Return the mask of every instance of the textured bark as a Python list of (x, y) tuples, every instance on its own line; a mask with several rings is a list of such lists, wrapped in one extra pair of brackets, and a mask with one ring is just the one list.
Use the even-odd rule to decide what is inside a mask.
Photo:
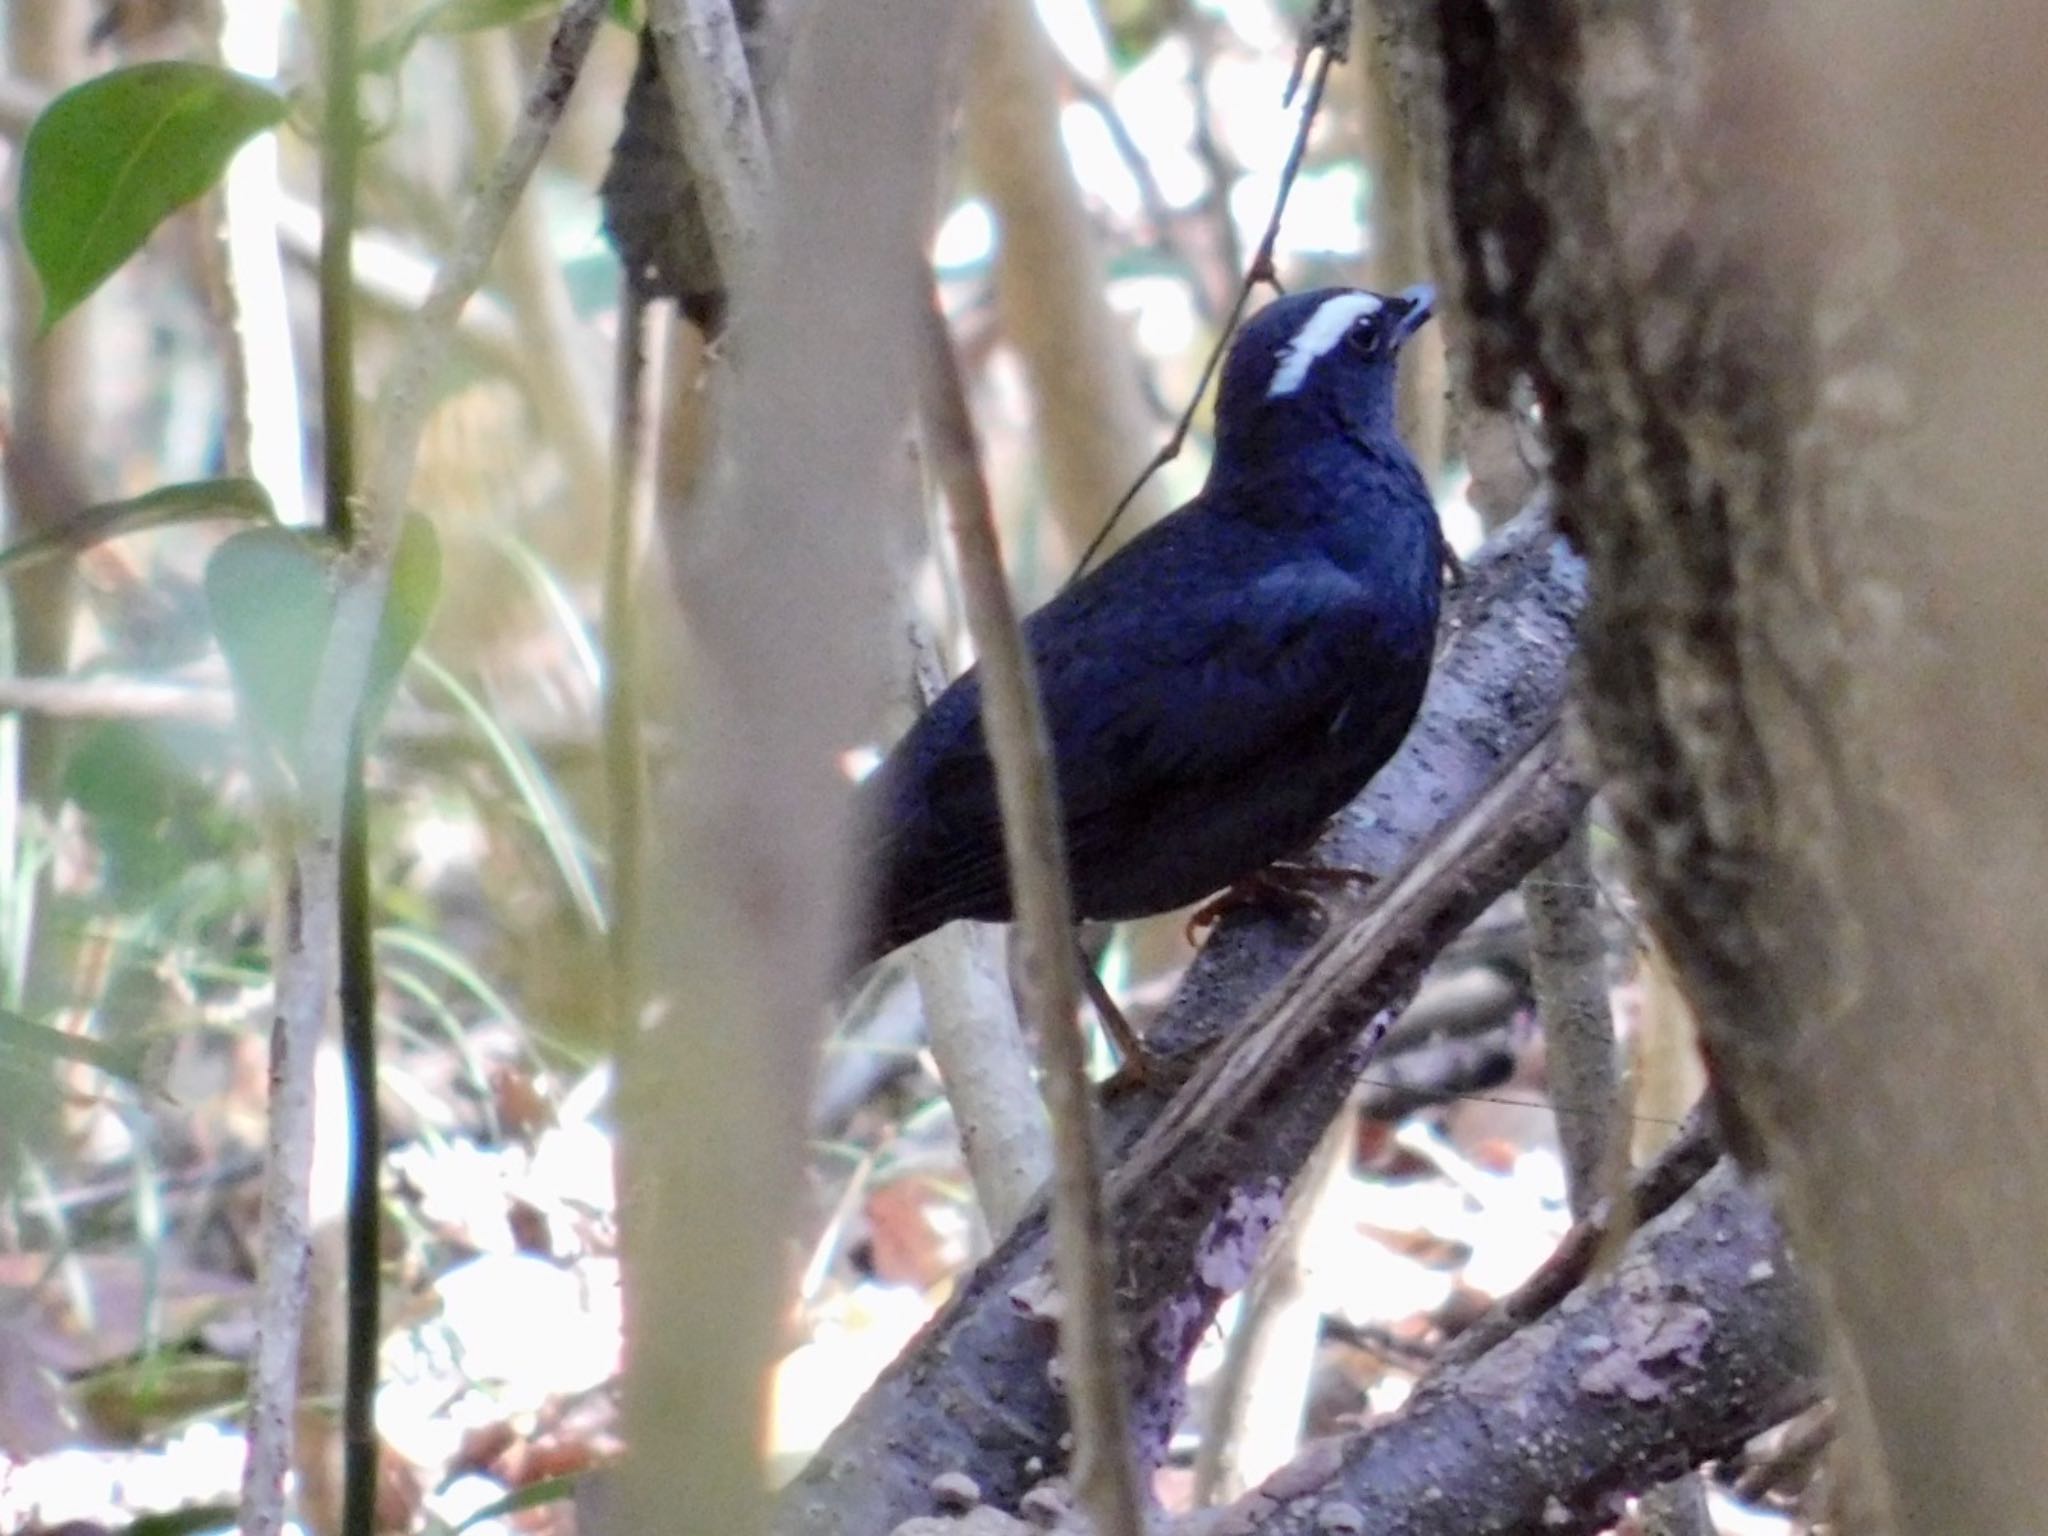
[(1319, 1443), (1222, 1516), (1187, 1522), (1186, 1536), (1323, 1536), (1334, 1530), (1390, 1536), (1590, 1536), (1615, 1524), (1618, 1501), (1717, 1453), (1724, 1453), (1814, 1400), (1818, 1371), (1809, 1299), (1791, 1270), (1768, 1200), (1726, 1165), (1633, 1239), (1619, 1263), (1550, 1316), (1521, 1330), (1469, 1365), (1435, 1380), (1389, 1423), (1359, 1436)]
[(1594, 573), (1583, 655), (1586, 704), (1649, 917), (1693, 1002), (1729, 1129), (1747, 1158), (1768, 1159), (1838, 1326), (1862, 1521), (1897, 1530), (2037, 1530), (2039, 1453), (2048, 1438), (2048, 1293), (2037, 1273), (2048, 1234), (2048, 1058), (2037, 1010), (2048, 976), (2048, 827), (2038, 813), (2048, 698), (2036, 617), (2044, 550), (2027, 516), (2048, 471), (2041, 250), (2048, 213), (2032, 151), (2048, 124), (2037, 80), (2048, 51), (2048, 16), (1975, 3), (1931, 13), (1899, 1), (1835, 9), (1400, 0), (1429, 150), (1460, 258), (1449, 286), (1470, 320), (1475, 386), (1498, 401), (1525, 375), (1543, 402), (1557, 488)]
[[(1510, 861), (1461, 866), (1483, 880), (1429, 892), (1437, 906), (1366, 970), (1364, 991), (1334, 998), (1323, 1031), (1276, 1042), (1274, 1081), (1235, 1092), (1222, 1085), (1222, 1057), (1163, 1113), (1160, 1098), (1134, 1093), (1107, 1107), (1125, 1146), (1142, 1131), (1146, 1140), (1111, 1176), (1112, 1228), (1124, 1236), (1120, 1290), (1138, 1347), (1140, 1431), (1156, 1437), (1179, 1378), (1178, 1347), (1197, 1335), (1225, 1293), (1231, 1259), (1247, 1263), (1287, 1181), (1307, 1157), (1362, 1066), (1358, 1040), (1381, 1008), (1403, 994), (1459, 912), (1469, 916), (1562, 838), (1574, 792), (1548, 806), (1557, 819), (1546, 846), (1523, 846)], [(1046, 1260), (1043, 1219), (1027, 1219), (866, 1397), (782, 1498), (776, 1527), (790, 1536), (877, 1530), (931, 1510), (930, 1480), (942, 1471), (966, 1471), (993, 1502), (1013, 1504), (1039, 1475), (1058, 1468), (1063, 1420), (1049, 1373), (1052, 1332), (1025, 1304)], [(1502, 765), (1525, 753), (1557, 716), (1580, 589), (1576, 564), (1533, 517), (1496, 540), (1453, 609), (1454, 639), (1439, 665), (1422, 718), (1400, 755), (1333, 829), (1324, 854), (1334, 862), (1389, 874), (1442, 826), (1478, 801)], [(1271, 918), (1246, 918), (1214, 936), (1170, 1011), (1164, 1041), (1191, 1052), (1241, 1026), (1313, 943), (1312, 934)], [(1365, 932), (1343, 927), (1342, 913), (1328, 942), (1342, 944)], [(1239, 1072), (1259, 1055), (1238, 1042)]]
[(1616, 1126), (1622, 1112), (1615, 1055), (1615, 1030), (1606, 979), (1606, 953), (1598, 925), (1587, 830), (1581, 825), (1566, 845), (1522, 887), (1529, 929), (1532, 982), (1544, 1031), (1546, 1079), (1565, 1167), (1569, 1206), (1575, 1218), (1583, 1218), (1624, 1169)]
[[(1791, 1267), (1769, 1199), (1725, 1160), (1630, 1239), (1616, 1263), (1536, 1320), (1475, 1358), (1435, 1377), (1394, 1416), (1364, 1433), (1311, 1442), (1292, 1462), (1235, 1503), (1160, 1525), (1174, 1536), (1319, 1536), (1352, 1531), (1384, 1536), (1590, 1536), (1615, 1527), (1625, 1499), (1705, 1456), (1723, 1455), (1816, 1400), (1821, 1372), (1812, 1298)], [(895, 1528), (894, 1536), (1027, 1536), (1041, 1528), (984, 1506), (959, 1519), (915, 1518)], [(1694, 1479), (1673, 1486), (1701, 1501)], [(1086, 1526), (1062, 1522), (1060, 1531), (1083, 1536)]]

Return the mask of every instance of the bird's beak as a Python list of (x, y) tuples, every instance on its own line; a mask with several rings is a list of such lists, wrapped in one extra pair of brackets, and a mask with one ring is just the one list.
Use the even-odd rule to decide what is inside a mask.
[(1404, 290), (1396, 298), (1408, 308), (1397, 323), (1395, 338), (1397, 344), (1404, 342), (1415, 334), (1433, 316), (1436, 296), (1434, 287), (1429, 284), (1418, 284)]

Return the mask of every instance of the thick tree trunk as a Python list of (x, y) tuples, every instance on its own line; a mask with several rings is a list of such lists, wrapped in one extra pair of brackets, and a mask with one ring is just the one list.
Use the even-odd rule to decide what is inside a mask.
[(2030, 1532), (2039, 1529), (2038, 1459), (2047, 1438), (2048, 1046), (2038, 1015), (2048, 983), (2048, 827), (2039, 810), (2048, 756), (2048, 680), (2036, 620), (2045, 551), (2031, 509), (2047, 476), (2044, 247), (2048, 209), (2034, 148), (2048, 131), (2048, 14), (1975, 2), (1934, 12), (1896, 0), (1847, 9), (1400, 0), (1413, 100), (1462, 270), (1445, 276), (1470, 316), (1476, 386), (1497, 400), (1525, 373), (1543, 404), (1559, 488), (1595, 577), (1584, 643), (1583, 697), (1650, 914), (1694, 1004), (1732, 1134), (1775, 1171), (1798, 1244), (1833, 1306), (1866, 1523), (1903, 1531)]

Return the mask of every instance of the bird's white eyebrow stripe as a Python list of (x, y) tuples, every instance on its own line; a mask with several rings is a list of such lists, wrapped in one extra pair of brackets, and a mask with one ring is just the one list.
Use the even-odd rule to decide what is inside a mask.
[(1354, 321), (1381, 309), (1383, 300), (1369, 293), (1347, 293), (1331, 297), (1320, 304), (1281, 351), (1266, 397), (1270, 399), (1290, 395), (1300, 389), (1312, 365), (1340, 342)]

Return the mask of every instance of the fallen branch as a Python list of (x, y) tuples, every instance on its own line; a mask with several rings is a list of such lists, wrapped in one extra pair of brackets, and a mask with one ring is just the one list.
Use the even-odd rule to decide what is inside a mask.
[(1701, 1109), (1691, 1115), (1655, 1161), (1640, 1171), (1620, 1198), (1601, 1199), (1587, 1217), (1575, 1225), (1534, 1275), (1450, 1343), (1440, 1356), (1440, 1366), (1447, 1369), (1474, 1361), (1518, 1331), (1549, 1313), (1582, 1283), (1618, 1234), (1658, 1216), (1686, 1193), (1714, 1164), (1722, 1149), (1708, 1113)]
[(1632, 1240), (1617, 1266), (1554, 1318), (1525, 1328), (1418, 1396), (1394, 1419), (1359, 1436), (1317, 1443), (1235, 1506), (1181, 1523), (1180, 1536), (1324, 1536), (1336, 1530), (1394, 1536), (1592, 1536), (1616, 1523), (1618, 1501), (1737, 1448), (1748, 1438), (1817, 1400), (1821, 1362), (1813, 1302), (1792, 1268), (1767, 1197), (1724, 1161), (1694, 1191)]
[[(1704, 1462), (1731, 1454), (1753, 1435), (1818, 1401), (1822, 1363), (1814, 1299), (1795, 1275), (1768, 1198), (1724, 1160), (1686, 1198), (1632, 1238), (1619, 1263), (1556, 1318), (1530, 1327), (1415, 1397), (1389, 1420), (1360, 1434), (1315, 1442), (1255, 1490), (1230, 1505), (1162, 1525), (1173, 1536), (1590, 1536), (1616, 1526), (1623, 1500)], [(1027, 1536), (1038, 1528), (989, 1508), (958, 1524), (934, 1519), (903, 1526), (897, 1536)], [(1080, 1524), (1062, 1523), (1063, 1536), (1086, 1536)]]

